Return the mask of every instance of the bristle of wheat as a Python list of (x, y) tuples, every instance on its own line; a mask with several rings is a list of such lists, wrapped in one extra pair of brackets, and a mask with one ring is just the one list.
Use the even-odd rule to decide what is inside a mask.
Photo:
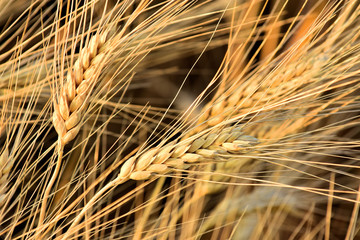
[(136, 159), (137, 158), (133, 157), (131, 158), (126, 161), (125, 162), (122, 166), (120, 170), (119, 176), (118, 177), (122, 179), (128, 176), (133, 170), (135, 166), (135, 164), (134, 164), (136, 160)]

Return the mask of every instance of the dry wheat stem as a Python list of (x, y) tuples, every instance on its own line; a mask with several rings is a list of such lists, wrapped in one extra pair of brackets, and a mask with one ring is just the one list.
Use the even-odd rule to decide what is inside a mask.
[[(59, 137), (58, 144), (58, 159), (55, 170), (46, 188), (41, 206), (38, 228), (43, 222), (45, 218), (47, 201), (52, 187), (57, 178), (61, 165), (64, 146), (76, 137), (79, 132), (81, 126), (81, 122), (84, 112), (87, 108), (89, 97), (96, 81), (96, 73), (100, 71), (99, 67), (104, 65), (102, 62), (105, 58), (105, 49), (104, 45), (107, 40), (108, 31), (106, 31), (101, 34), (95, 34), (90, 40), (88, 45), (80, 52), (79, 57), (74, 64), (73, 69), (68, 71), (66, 83), (60, 90), (58, 101), (54, 101), (53, 125)], [(39, 235), (40, 228), (39, 227), (37, 233)]]
[(79, 223), (88, 209), (108, 190), (115, 186), (123, 183), (130, 179), (135, 180), (146, 180), (157, 174), (164, 174), (172, 170), (181, 169), (186, 169), (193, 164), (205, 162), (223, 161), (227, 159), (222, 154), (239, 154), (251, 151), (253, 145), (257, 144), (258, 140), (252, 136), (244, 135), (242, 131), (242, 127), (226, 127), (228, 128), (215, 129), (209, 133), (196, 135), (196, 138), (190, 138), (177, 142), (171, 142), (161, 147), (152, 148), (144, 152), (130, 158), (124, 162), (117, 177), (105, 186), (91, 198), (74, 220), (68, 230), (62, 238), (64, 240), (68, 238), (71, 234), (71, 230)]

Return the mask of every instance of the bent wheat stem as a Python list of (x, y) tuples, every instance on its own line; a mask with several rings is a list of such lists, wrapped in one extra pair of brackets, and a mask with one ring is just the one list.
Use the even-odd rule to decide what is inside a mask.
[(39, 219), (39, 225), (42, 224), (45, 218), (47, 201), (50, 194), (51, 189), (55, 181), (60, 170), (61, 164), (62, 163), (63, 151), (64, 147), (61, 142), (61, 140), (59, 137), (57, 149), (58, 149), (58, 159), (56, 165), (55, 170), (45, 190), (44, 197), (41, 206), (40, 214)]

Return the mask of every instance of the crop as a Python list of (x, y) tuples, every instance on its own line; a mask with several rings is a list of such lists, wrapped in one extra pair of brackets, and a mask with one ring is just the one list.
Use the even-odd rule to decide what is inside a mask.
[(359, 1), (257, 1), (225, 0), (201, 1), (189, 0), (157, 1), (153, 0), (41, 1), (14, 1), (1, 1), (0, 36), (0, 236), (5, 239), (356, 239), (359, 235), (359, 149), (360, 23)]

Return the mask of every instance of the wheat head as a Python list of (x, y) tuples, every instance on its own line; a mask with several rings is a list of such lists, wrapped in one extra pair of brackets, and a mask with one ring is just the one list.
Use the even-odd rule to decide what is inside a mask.
[(159, 148), (152, 148), (137, 156), (132, 157), (123, 164), (117, 179), (122, 182), (129, 178), (135, 180), (144, 180), (148, 178), (153, 174), (166, 172), (170, 168), (181, 169), (185, 168), (190, 164), (219, 159), (224, 159), (224, 156), (218, 156), (221, 154), (226, 154), (230, 152), (245, 152), (249, 151), (250, 147), (258, 143), (258, 140), (252, 136), (244, 135), (241, 127), (229, 127), (220, 130), (201, 135), (192, 140), (184, 140), (177, 142), (172, 142)]
[(81, 119), (87, 107), (88, 100), (95, 82), (96, 82), (96, 71), (99, 71), (99, 67), (105, 58), (105, 49), (103, 47), (107, 39), (108, 33), (106, 30), (104, 33), (95, 35), (91, 38), (87, 47), (83, 48), (79, 55), (79, 57), (74, 64), (73, 70), (69, 70), (67, 74), (67, 79), (65, 85), (60, 90), (58, 101), (54, 101), (53, 124), (59, 136), (62, 145), (64, 146), (76, 137), (79, 132)]

